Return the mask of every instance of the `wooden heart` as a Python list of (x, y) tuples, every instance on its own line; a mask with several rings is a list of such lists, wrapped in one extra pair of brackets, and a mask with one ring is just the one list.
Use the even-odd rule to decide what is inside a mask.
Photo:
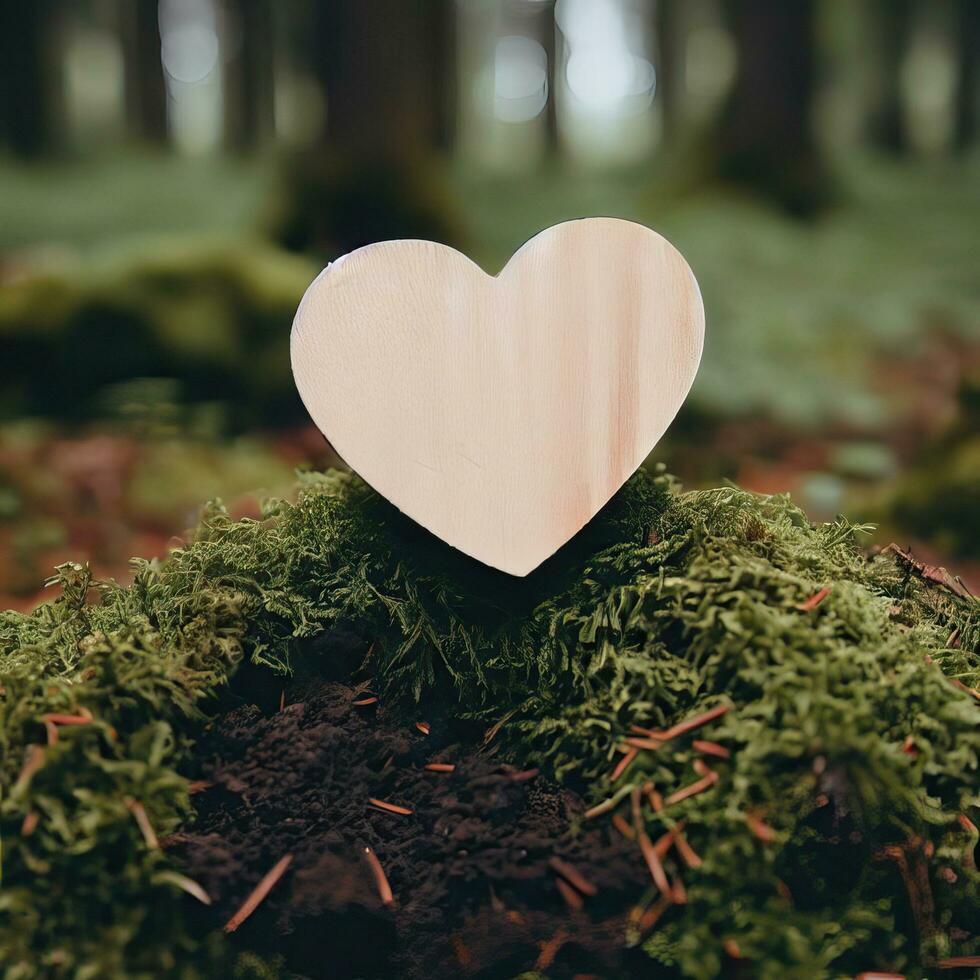
[(310, 415), (341, 457), (369, 484), (411, 518), (460, 551), (512, 575), (525, 576), (582, 528), (640, 465), (673, 420), (694, 380), (703, 345), (704, 313), (697, 282), (679, 251), (654, 231), (623, 219), (589, 218), (552, 226), (523, 245), (496, 278), (488, 275), (463, 254), (441, 244), (413, 240), (384, 242), (363, 247), (330, 264), (309, 287), (297, 311), (291, 335), (291, 358), (296, 384)]

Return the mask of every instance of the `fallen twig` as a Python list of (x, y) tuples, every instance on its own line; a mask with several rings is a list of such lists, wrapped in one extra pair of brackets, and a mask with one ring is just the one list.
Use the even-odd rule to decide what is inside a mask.
[(755, 814), (748, 812), (745, 816), (745, 820), (748, 827), (756, 838), (765, 843), (773, 843), (777, 838), (776, 831)]
[(555, 884), (564, 901), (569, 908), (574, 911), (580, 911), (584, 906), (584, 900), (578, 891), (569, 884), (562, 877), (555, 877)]
[(628, 822), (620, 814), (613, 814), (612, 819), (613, 826), (628, 840), (635, 840), (635, 832)]
[(535, 970), (540, 971), (546, 971), (552, 964), (557, 954), (568, 938), (567, 932), (563, 929), (559, 928), (550, 939), (541, 945), (540, 954), (535, 963)]
[(727, 955), (733, 959), (737, 960), (742, 959), (742, 954), (738, 944), (733, 938), (729, 937), (723, 940), (722, 943), (723, 948)]
[(682, 905), (687, 903), (687, 893), (683, 882), (679, 875), (676, 876), (673, 884), (672, 899), (675, 904)]
[(76, 725), (86, 725), (91, 723), (93, 719), (90, 714), (46, 713), (41, 715), (42, 721), (51, 723), (57, 725), (69, 726)]
[(976, 869), (975, 851), (978, 837), (980, 837), (980, 832), (974, 823), (964, 814), (960, 814), (957, 819), (963, 830), (972, 838), (966, 849), (963, 858), (963, 863), (965, 867), (972, 869)]
[(620, 778), (626, 770), (638, 756), (639, 752), (638, 748), (632, 747), (630, 751), (624, 754), (610, 775), (610, 781), (614, 782)]
[(645, 933), (651, 930), (670, 906), (673, 901), (673, 895), (664, 893), (641, 915), (637, 924), (637, 928), (641, 933)]
[(583, 894), (591, 897), (596, 895), (598, 891), (595, 885), (588, 881), (574, 866), (557, 856), (549, 858), (549, 867), (559, 875), (563, 877)]
[(648, 783), (644, 787), (644, 792), (647, 797), (649, 803), (654, 812), (659, 813), (664, 810), (664, 803), (662, 795), (654, 788), (652, 784)]
[(39, 769), (43, 767), (46, 758), (44, 749), (40, 744), (32, 743), (25, 751), (25, 759), (14, 785), (11, 789), (12, 795), (28, 784)]
[(287, 854), (276, 863), (262, 879), (240, 907), (226, 923), (223, 928), (226, 933), (234, 932), (250, 916), (266, 897), (287, 870), (293, 859), (292, 854)]
[(487, 730), (483, 738), (483, 743), (487, 744), (494, 739), (501, 729), (517, 712), (520, 709), (516, 707), (506, 713)]
[(691, 846), (682, 832), (683, 823), (679, 823), (673, 830), (674, 838), (674, 842), (678, 852), (684, 862), (688, 867), (693, 869), (699, 867), (702, 862), (700, 857)]
[(945, 567), (926, 564), (915, 558), (911, 551), (903, 550), (900, 546), (893, 542), (880, 551), (882, 555), (892, 553), (913, 572), (918, 575), (924, 580), (937, 584), (964, 598), (971, 598), (972, 594), (959, 577), (952, 577)]
[(675, 792), (666, 798), (665, 803), (669, 806), (701, 793), (711, 787), (719, 778), (717, 773), (712, 771), (697, 781)]
[(674, 844), (674, 835), (673, 830), (669, 830), (660, 836), (653, 846), (656, 853), (659, 858), (663, 859)]
[(664, 740), (669, 740), (696, 729), (722, 716), (731, 710), (731, 705), (721, 704), (714, 708), (694, 717), (674, 725), (663, 734)]
[(394, 814), (407, 816), (412, 815), (414, 811), (410, 808), (395, 804), (375, 798), (368, 798), (368, 804), (377, 809)]
[(665, 743), (663, 740), (652, 738), (643, 738), (632, 736), (628, 736), (624, 738), (624, 743), (632, 748), (653, 751), (659, 750)]
[(730, 750), (716, 742), (701, 740), (693, 740), (692, 747), (696, 750), (706, 755), (724, 759), (730, 758), (731, 754)]
[(642, 854), (655, 884), (663, 895), (671, 894), (671, 888), (660, 858), (648, 835), (643, 831), (639, 831), (637, 835)]
[(647, 737), (653, 739), (663, 740), (663, 734), (664, 733), (635, 724), (630, 724), (630, 731), (637, 735)]
[(928, 867), (929, 847), (931, 843), (917, 836), (913, 836), (903, 843), (886, 845), (872, 855), (875, 860), (887, 860), (895, 863), (905, 886), (914, 921), (921, 941), (927, 939), (936, 933), (935, 909)]
[(827, 598), (831, 591), (830, 587), (824, 587), (804, 601), (796, 605), (795, 608), (800, 611), (807, 612), (814, 610), (817, 607)]
[(379, 860), (373, 850), (369, 846), (364, 846), (364, 855), (372, 872), (380, 899), (383, 905), (389, 905), (393, 903), (394, 897), (390, 885)]
[(980, 701), (980, 691), (967, 685), (957, 678), (949, 678), (952, 684), (959, 689), (970, 695), (976, 700)]

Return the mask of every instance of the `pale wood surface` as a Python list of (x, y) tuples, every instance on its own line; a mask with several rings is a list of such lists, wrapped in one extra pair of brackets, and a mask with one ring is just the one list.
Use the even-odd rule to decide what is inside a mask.
[(425, 241), (389, 241), (361, 248), (329, 265), (307, 290), (294, 320), (290, 348), (295, 381), (310, 415), (342, 458), (369, 484), (411, 518), (466, 554), (514, 575), (525, 576), (584, 526), (638, 467), (664, 433), (691, 388), (703, 349), (704, 313), (698, 286), (685, 260), (664, 238), (643, 226), (618, 219), (589, 218), (553, 226), (526, 243), (494, 278), (453, 248)]

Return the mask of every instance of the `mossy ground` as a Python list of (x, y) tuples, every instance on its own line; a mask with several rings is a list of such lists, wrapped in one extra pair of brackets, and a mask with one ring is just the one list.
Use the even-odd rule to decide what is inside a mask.
[[(681, 820), (702, 866), (684, 873), (688, 902), (670, 907), (650, 934), (627, 930), (624, 941), (641, 942), (663, 974), (709, 977), (740, 963), (749, 976), (811, 978), (890, 968), (916, 975), (947, 958), (980, 953), (980, 879), (975, 864), (980, 716), (972, 689), (980, 682), (980, 616), (976, 600), (893, 551), (868, 559), (855, 528), (842, 521), (815, 527), (784, 497), (757, 497), (734, 488), (683, 493), (664, 475), (640, 474), (576, 539), (525, 580), (488, 570), (433, 539), (348, 474), (306, 476), (296, 503), (272, 502), (261, 520), (232, 521), (219, 505), (208, 509), (193, 540), (164, 562), (138, 562), (131, 587), (92, 581), (85, 567), (64, 566), (56, 581), (60, 596), (31, 614), (0, 616), (3, 886), (0, 892), (0, 940), (4, 977), (211, 976), (230, 971), (232, 954), (220, 936), (199, 945), (187, 927), (190, 884), (135, 817), (143, 813), (159, 838), (188, 817), (194, 741), (214, 700), (246, 659), (277, 672), (318, 657), (317, 638), (342, 625), (374, 645), (370, 663), (377, 693), (412, 717), (419, 699), (488, 725), (509, 756), (569, 782), (596, 804), (610, 799), (629, 817), (631, 790), (651, 783), (665, 798), (697, 779), (691, 735), (639, 752), (627, 768), (615, 765), (632, 724), (659, 730), (720, 704), (730, 709), (706, 730), (732, 757), (712, 762), (718, 780), (705, 791), (641, 818), (654, 836)], [(242, 976), (265, 967), (236, 953)], [(640, 907), (657, 899), (652, 884)]]

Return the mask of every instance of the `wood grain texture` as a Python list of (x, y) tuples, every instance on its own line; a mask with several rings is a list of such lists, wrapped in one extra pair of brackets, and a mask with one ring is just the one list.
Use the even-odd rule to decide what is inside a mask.
[(291, 354), (295, 381), (310, 415), (342, 458), (384, 497), (444, 541), (480, 561), (514, 575), (525, 576), (583, 527), (639, 466), (667, 429), (692, 385), (703, 349), (704, 313), (697, 282), (681, 254), (660, 235), (640, 225), (619, 219), (591, 218), (554, 225), (523, 245), (497, 277), (489, 276), (457, 250), (427, 241), (389, 241), (361, 248), (329, 265), (307, 290), (292, 325)]

